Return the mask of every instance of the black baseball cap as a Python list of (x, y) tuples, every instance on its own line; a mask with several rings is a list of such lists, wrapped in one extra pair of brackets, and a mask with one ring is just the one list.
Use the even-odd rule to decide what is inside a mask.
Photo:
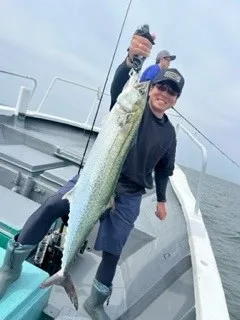
[(184, 78), (178, 70), (174, 68), (169, 68), (167, 69), (161, 70), (154, 79), (153, 81), (153, 85), (158, 83), (167, 82), (172, 82), (173, 84), (174, 90), (180, 94), (178, 95), (181, 95), (183, 87), (184, 87), (185, 80)]

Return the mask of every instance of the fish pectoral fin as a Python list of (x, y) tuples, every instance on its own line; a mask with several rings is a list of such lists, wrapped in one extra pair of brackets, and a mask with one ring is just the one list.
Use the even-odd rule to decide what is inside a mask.
[(115, 194), (110, 198), (109, 205), (111, 207), (114, 212), (115, 210)]
[(112, 195), (107, 205), (105, 205), (101, 211), (102, 212), (101, 215), (103, 215), (107, 210), (111, 210), (111, 212), (114, 212), (115, 210), (115, 199), (114, 201), (115, 197), (115, 193), (114, 195)]
[(105, 211), (111, 209), (114, 213), (115, 209), (115, 195), (116, 194), (112, 195), (110, 199), (108, 204), (106, 206), (103, 211)]

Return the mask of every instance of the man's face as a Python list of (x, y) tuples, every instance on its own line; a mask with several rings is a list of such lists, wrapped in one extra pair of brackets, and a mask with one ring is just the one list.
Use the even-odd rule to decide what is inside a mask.
[(149, 103), (152, 109), (159, 113), (163, 113), (167, 110), (174, 106), (178, 97), (178, 94), (175, 90), (174, 86), (171, 81), (167, 81), (169, 82), (164, 82), (158, 83), (152, 86), (149, 92)]
[(160, 59), (160, 65), (161, 69), (165, 69), (169, 68), (171, 61), (170, 57), (164, 57)]

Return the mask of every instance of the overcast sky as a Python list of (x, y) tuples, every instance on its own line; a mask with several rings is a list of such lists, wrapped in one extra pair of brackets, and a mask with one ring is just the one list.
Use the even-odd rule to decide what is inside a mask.
[[(185, 76), (186, 82), (183, 94), (177, 104), (177, 109), (239, 164), (240, 162), (239, 138), (240, 134), (240, 105), (239, 100), (240, 74), (240, 42), (239, 38), (240, 22), (240, 1), (228, 0), (179, 1), (133, 0), (108, 83), (107, 90), (108, 91), (116, 67), (124, 58), (132, 34), (139, 25), (148, 23), (152, 32), (157, 35), (156, 44), (149, 59), (144, 63), (144, 68), (153, 63), (158, 50), (167, 49), (178, 57), (172, 64)], [(95, 88), (103, 86), (126, 10), (129, 1), (123, 0), (86, 1), (82, 0), (44, 0), (38, 1), (34, 0), (0, 0), (0, 69), (28, 75), (37, 79), (38, 86), (31, 104), (31, 109), (36, 109), (52, 79), (58, 76)], [(44, 112), (50, 111), (79, 120), (84, 121), (95, 96), (91, 92), (67, 85), (58, 84), (52, 94), (43, 106)], [(223, 178), (240, 183), (240, 170), (206, 144), (209, 150), (209, 158), (208, 172)], [(179, 147), (178, 158), (180, 162), (196, 168), (200, 166), (200, 152), (194, 147), (188, 144), (182, 133), (179, 137)], [(0, 103), (15, 104), (20, 83), (13, 83), (11, 79), (0, 76), (1, 89)], [(101, 115), (107, 112), (108, 108), (107, 98), (101, 109)], [(31, 87), (31, 81), (26, 83)], [(70, 105), (73, 111), (69, 113)]]

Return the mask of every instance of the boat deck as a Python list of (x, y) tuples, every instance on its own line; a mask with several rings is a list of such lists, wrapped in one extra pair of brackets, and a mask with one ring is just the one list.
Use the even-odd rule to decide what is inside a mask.
[[(189, 223), (183, 201), (176, 184), (179, 174), (178, 168), (175, 179), (168, 186), (167, 192), (168, 206), (168, 218), (164, 221), (160, 221), (155, 215), (156, 196), (154, 190), (147, 193), (143, 198), (140, 215), (123, 251), (113, 283), (114, 288), (109, 305), (105, 307), (111, 319), (126, 320), (136, 319), (141, 320), (148, 318), (152, 320), (161, 318), (165, 320), (193, 320), (197, 318), (196, 310), (195, 291), (194, 287), (196, 283), (192, 262), (196, 257), (191, 256), (189, 242)], [(61, 186), (76, 174), (88, 137), (88, 131), (83, 129), (51, 121), (29, 117), (22, 120), (14, 116), (0, 116), (0, 193), (3, 199), (0, 204), (1, 217), (5, 224), (19, 230), (32, 212)], [(88, 246), (86, 251), (78, 257), (72, 266), (71, 274), (77, 289), (80, 306), (80, 311), (76, 312), (66, 294), (61, 287), (54, 286), (44, 313), (52, 318), (60, 320), (71, 319), (89, 319), (82, 308), (82, 303), (89, 293), (94, 276), (101, 258), (99, 252), (94, 251), (93, 247), (98, 226), (97, 224), (88, 238)], [(96, 133), (91, 138), (90, 148), (94, 141)], [(210, 318), (213, 320), (221, 318)]]

